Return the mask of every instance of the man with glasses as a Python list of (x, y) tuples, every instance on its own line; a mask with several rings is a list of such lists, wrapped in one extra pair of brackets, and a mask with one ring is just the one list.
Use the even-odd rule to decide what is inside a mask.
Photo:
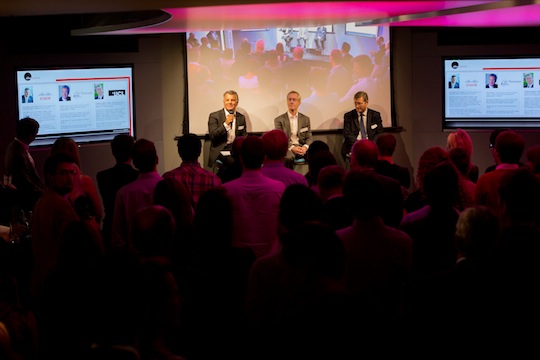
[(44, 284), (56, 265), (61, 236), (65, 228), (70, 222), (80, 220), (68, 196), (73, 188), (77, 171), (75, 160), (65, 153), (57, 153), (46, 159), (44, 169), (46, 187), (45, 191), (34, 207), (31, 229), (32, 241), (31, 241), (34, 264), (29, 290), (31, 295), (38, 300), (42, 294)]
[(359, 91), (354, 96), (354, 103), (355, 109), (344, 114), (344, 125), (343, 130), (344, 142), (342, 146), (341, 153), (344, 160), (346, 161), (353, 145), (357, 140), (364, 139), (375, 140), (376, 135), (382, 132), (383, 126), (380, 112), (368, 108), (369, 99), (367, 93), (363, 91)]

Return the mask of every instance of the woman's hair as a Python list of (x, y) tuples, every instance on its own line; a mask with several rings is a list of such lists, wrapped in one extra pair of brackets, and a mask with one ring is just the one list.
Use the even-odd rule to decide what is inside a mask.
[(461, 129), (457, 129), (456, 131), (449, 134), (447, 138), (447, 150), (449, 151), (455, 148), (459, 148), (464, 149), (469, 158), (472, 156), (473, 148), (472, 140), (471, 139), (467, 132)]
[(448, 152), (440, 147), (431, 147), (424, 151), (419, 160), (417, 174), (417, 187), (422, 190), (424, 186), (424, 179), (426, 174), (437, 165), (442, 162), (449, 159)]
[(56, 140), (52, 146), (50, 151), (50, 155), (61, 153), (65, 153), (69, 155), (74, 161), (76, 165), (80, 168), (80, 159), (79, 155), (78, 146), (76, 142), (72, 139), (67, 137), (61, 137)]

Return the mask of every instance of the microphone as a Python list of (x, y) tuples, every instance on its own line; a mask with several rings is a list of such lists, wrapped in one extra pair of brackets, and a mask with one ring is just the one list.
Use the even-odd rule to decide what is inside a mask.
[[(230, 113), (228, 114), (234, 115), (234, 110), (232, 109), (228, 110), (226, 110)], [(232, 127), (233, 125), (234, 117), (232, 122), (231, 120), (231, 123), (228, 125)]]

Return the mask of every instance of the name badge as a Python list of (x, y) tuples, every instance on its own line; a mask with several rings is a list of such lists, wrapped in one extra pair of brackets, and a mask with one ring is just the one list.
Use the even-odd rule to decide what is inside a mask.
[(371, 129), (374, 129), (378, 127), (378, 124), (372, 124), (371, 127)]
[(245, 126), (238, 126), (238, 130), (243, 130)]
[(303, 127), (305, 128), (301, 128), (300, 131), (301, 133), (306, 132), (309, 130), (308, 127)]

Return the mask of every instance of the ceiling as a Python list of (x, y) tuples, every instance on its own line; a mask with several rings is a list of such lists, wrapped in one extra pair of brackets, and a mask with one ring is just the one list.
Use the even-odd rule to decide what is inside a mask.
[(0, 17), (11, 18), (56, 15), (71, 15), (78, 18), (75, 28), (71, 29), (72, 35), (173, 33), (194, 31), (251, 28), (315, 26), (322, 24), (350, 22), (359, 22), (364, 25), (463, 27), (536, 27), (540, 25), (540, 0), (486, 0), (470, 1), (466, 0), (402, 1), (337, 1), (283, 2), (272, 0), (229, 0), (186, 0), (182, 1), (168, 0), (95, 0), (88, 2), (80, 2), (61, 0), (30, 0), (8, 1), (3, 0), (0, 4)]

